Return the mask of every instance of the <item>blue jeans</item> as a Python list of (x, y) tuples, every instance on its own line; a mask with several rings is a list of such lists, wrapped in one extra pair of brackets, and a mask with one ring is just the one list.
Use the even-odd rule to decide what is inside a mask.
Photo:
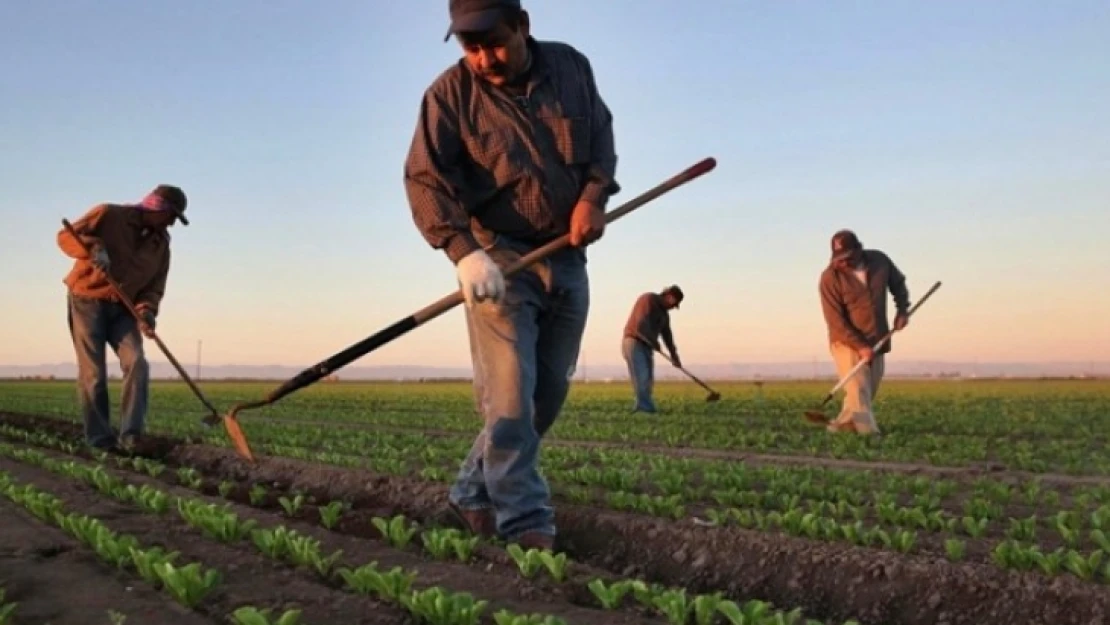
[[(509, 541), (528, 531), (555, 535), (554, 517), (548, 486), (538, 470), (540, 440), (553, 424), (567, 397), (590, 307), (589, 282), (584, 259), (574, 250), (566, 250), (507, 279), (505, 296), (497, 303), (486, 301), (466, 310), (476, 401), (485, 422), (460, 470), (450, 492), (450, 500), (462, 509), (494, 509), (498, 534)], [(502, 268), (526, 250), (499, 240), (499, 246), (486, 251)]]
[(652, 348), (640, 341), (630, 337), (624, 337), (622, 344), (622, 354), (627, 365), (635, 396), (634, 410), (653, 413), (657, 410), (652, 398), (652, 393), (654, 366), (654, 354)]
[(85, 436), (88, 444), (97, 447), (108, 447), (118, 440), (110, 422), (110, 410), (107, 386), (106, 346), (110, 346), (118, 357), (123, 375), (121, 430), (122, 435), (140, 435), (143, 429), (149, 394), (149, 366), (144, 354), (142, 337), (137, 322), (124, 305), (115, 302), (78, 297), (69, 293), (67, 319), (77, 358), (78, 373), (77, 378), (78, 401), (83, 415)]

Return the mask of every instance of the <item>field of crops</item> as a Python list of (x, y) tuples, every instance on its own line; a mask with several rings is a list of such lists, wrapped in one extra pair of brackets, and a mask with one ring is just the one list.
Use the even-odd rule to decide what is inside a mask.
[[(119, 458), (84, 449), (72, 382), (0, 382), (0, 623), (204, 623), (332, 625), (384, 623), (448, 625), (791, 624), (923, 625), (927, 624), (1090, 625), (1110, 622), (1110, 381), (885, 381), (876, 414), (885, 435), (879, 439), (827, 434), (801, 417), (821, 400), (831, 383), (718, 383), (723, 401), (707, 404), (704, 390), (688, 382), (658, 385), (659, 415), (632, 414), (628, 383), (579, 384), (542, 450), (542, 469), (552, 488), (559, 529), (555, 552), (520, 552), (452, 528), (443, 510), (448, 486), (479, 425), (469, 385), (452, 383), (320, 383), (263, 410), (245, 413), (241, 423), (260, 462), (248, 466), (232, 452), (222, 430), (200, 426), (203, 409), (182, 383), (155, 382), (148, 431), (158, 436), (146, 458)], [(202, 382), (206, 394), (219, 408), (263, 396), (275, 383)]]

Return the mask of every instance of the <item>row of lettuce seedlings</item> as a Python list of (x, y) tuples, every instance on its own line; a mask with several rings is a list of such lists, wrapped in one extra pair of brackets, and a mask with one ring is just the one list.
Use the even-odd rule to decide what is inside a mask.
[[(995, 444), (997, 435), (985, 433), (980, 437), (909, 437), (898, 440), (896, 445), (883, 445), (865, 438), (841, 438), (817, 437), (813, 431), (802, 429), (786, 433), (782, 429), (736, 428), (722, 422), (693, 433), (678, 420), (642, 422), (624, 416), (619, 423), (600, 423), (595, 418), (587, 422), (565, 419), (560, 421), (558, 436), (562, 443), (595, 442), (623, 444), (636, 444), (766, 453), (801, 453), (817, 457), (846, 458), (864, 461), (923, 462), (944, 466), (963, 466), (995, 460), (1014, 470), (1045, 472), (1057, 468), (1067, 472), (1108, 474), (1110, 466), (1104, 459), (1090, 457), (1086, 440), (1079, 435), (1053, 448), (1036, 447), (1027, 440), (1000, 446)], [(474, 427), (461, 417), (452, 423), (450, 416), (445, 420), (443, 411), (414, 414), (410, 412), (391, 418), (387, 411), (373, 415), (371, 424), (418, 432), (421, 437), (431, 428), (451, 435), (469, 435)], [(305, 421), (289, 421), (283, 424), (280, 417), (255, 429), (268, 431), (278, 428), (306, 428)], [(194, 417), (176, 413), (168, 421), (183, 428), (195, 430)], [(318, 419), (307, 424), (307, 429), (318, 424), (323, 431), (335, 432), (335, 428), (327, 428), (332, 419)], [(367, 425), (365, 412), (359, 415), (360, 425)]]
[[(1104, 504), (1084, 515), (1074, 510), (1062, 510), (1050, 517), (1040, 520), (1036, 514), (1024, 519), (1011, 518), (1004, 538), (989, 551), (989, 562), (1005, 570), (1032, 571), (1051, 576), (1067, 573), (1085, 581), (1110, 583), (1110, 561), (1105, 557), (1110, 551), (1110, 505)], [(778, 494), (749, 491), (737, 491), (727, 495), (725, 491), (717, 494), (720, 501), (774, 505), (777, 501), (786, 511), (764, 511), (756, 507), (708, 508), (706, 526), (736, 525), (747, 529), (780, 530), (790, 535), (825, 541), (845, 542), (864, 547), (878, 547), (910, 554), (917, 543), (917, 531), (899, 528), (889, 531), (881, 525), (865, 526), (861, 519), (861, 508), (840, 500), (836, 503), (825, 501), (803, 508), (798, 494)], [(973, 538), (983, 538), (992, 519), (997, 517), (996, 507), (970, 500), (972, 516), (950, 517), (940, 511), (896, 506), (884, 497), (878, 504), (880, 520), (890, 525), (917, 527), (931, 532), (964, 533)], [(607, 494), (612, 507), (662, 517), (676, 517), (675, 506), (684, 514), (684, 507), (670, 498), (618, 491)], [(1047, 552), (1036, 544), (1036, 528), (1039, 521), (1055, 530), (1066, 545)], [(952, 562), (966, 559), (967, 543), (959, 538), (947, 538), (943, 543), (945, 556)], [(319, 510), (323, 521), (329, 529), (333, 528), (341, 503), (333, 502)], [(8, 426), (1, 426), (5, 434), (30, 436), (39, 443), (53, 443), (51, 435), (27, 432)], [(198, 489), (202, 479), (193, 469), (181, 468), (178, 475), (181, 483)], [(299, 508), (304, 496), (278, 498), (280, 504), (291, 517)], [(260, 505), (265, 495), (265, 489), (257, 485), (250, 492), (251, 505)], [(1084, 537), (1083, 524), (1091, 527), (1085, 537), (1096, 548), (1085, 553), (1078, 548)], [(225, 498), (233, 484), (225, 481), (218, 489)], [(72, 452), (72, 444), (63, 442), (62, 447)], [(1035, 497), (1037, 490), (1027, 490), (1026, 495)], [(1093, 499), (1087, 498), (1083, 503), (1090, 504)], [(846, 516), (855, 520), (841, 521)]]
[[(254, 520), (239, 520), (228, 504), (222, 507), (199, 500), (175, 498), (148, 485), (127, 484), (108, 474), (101, 466), (91, 468), (72, 461), (59, 462), (33, 450), (8, 450), (8, 455), (89, 483), (102, 492), (156, 514), (167, 512), (173, 500), (182, 519), (208, 536), (224, 543), (250, 539), (257, 549), (268, 556), (314, 572), (326, 581), (338, 576), (350, 591), (373, 596), (387, 603), (399, 603), (426, 622), (435, 625), (470, 625), (478, 622), (489, 602), (474, 599), (469, 593), (451, 593), (437, 587), (419, 591), (411, 590), (417, 573), (396, 567), (384, 572), (374, 562), (355, 568), (336, 566), (343, 553), (339, 551), (324, 556), (317, 541), (284, 527), (260, 528)], [(741, 604), (725, 598), (722, 592), (689, 596), (685, 588), (670, 588), (633, 579), (607, 580), (595, 577), (585, 584), (603, 609), (615, 610), (627, 607), (626, 596), (631, 595), (638, 604), (675, 625), (723, 623), (754, 625), (815, 625), (821, 622), (803, 618), (800, 608), (789, 611), (777, 610), (770, 603), (752, 600)], [(509, 545), (506, 550), (523, 576), (532, 580), (542, 571), (557, 583), (567, 583), (569, 562), (566, 555), (533, 549), (523, 550), (517, 545)], [(425, 550), (436, 559), (455, 558), (463, 562), (469, 561), (479, 538), (465, 536), (454, 528), (430, 528), (420, 534)], [(420, 526), (399, 515), (389, 519), (375, 517), (372, 521), (387, 542), (397, 549), (407, 548)], [(551, 615), (519, 615), (503, 610), (492, 615), (496, 625), (557, 625), (565, 622)], [(163, 473), (164, 465), (149, 460), (116, 458), (117, 464), (155, 476)], [(346, 507), (341, 501), (318, 507), (324, 527), (333, 528)], [(184, 486), (198, 490), (203, 483), (193, 468), (181, 467), (176, 475)], [(303, 494), (278, 499), (287, 515), (294, 516), (303, 502)], [(843, 625), (859, 625), (850, 620)]]
[[(95, 517), (67, 511), (64, 502), (54, 495), (28, 484), (21, 483), (6, 472), (0, 471), (0, 494), (26, 510), (41, 521), (56, 526), (90, 549), (102, 561), (115, 569), (134, 572), (151, 586), (164, 592), (182, 606), (193, 609), (223, 580), (220, 572), (195, 561), (183, 565), (176, 562), (178, 556), (177, 552), (165, 552), (161, 547), (143, 547), (134, 536), (116, 533)], [(234, 625), (300, 625), (300, 610), (288, 610), (273, 619), (271, 610), (242, 605), (227, 616)], [(4, 592), (0, 589), (0, 625), (5, 625), (18, 615), (18, 603), (4, 601)], [(10, 447), (2, 451), (10, 456)], [(122, 622), (121, 614), (115, 618)]]
[[(958, 495), (958, 482), (892, 474), (879, 476), (857, 471), (834, 471), (795, 467), (751, 467), (703, 459), (673, 458), (627, 450), (588, 450), (554, 447), (544, 456), (549, 466), (548, 473), (562, 481), (623, 491), (649, 487), (660, 490), (662, 495), (686, 494), (685, 502), (719, 497), (722, 492), (741, 490), (755, 483), (768, 483), (784, 496), (795, 495), (818, 500), (842, 500), (856, 506), (877, 493), (875, 504), (892, 504), (902, 499), (928, 512), (940, 510), (943, 501)], [(964, 515), (994, 519), (1004, 514), (1000, 504), (1060, 506), (1061, 492), (1044, 486), (1040, 480), (1030, 480), (1019, 486), (981, 477), (973, 483), (974, 496), (963, 500)], [(404, 463), (414, 457), (408, 447), (419, 444), (423, 461), (453, 462), (470, 442), (453, 439), (437, 439), (430, 447), (425, 437), (375, 432), (372, 447), (379, 451), (371, 464), (375, 470), (393, 473), (409, 473), (413, 468)], [(1110, 503), (1110, 487), (1103, 484), (1077, 488), (1077, 513), (1094, 505)], [(318, 456), (336, 460), (343, 455), (326, 452), (311, 453), (307, 448), (286, 444), (274, 444), (264, 435), (257, 441), (280, 455), (310, 459)], [(366, 435), (351, 431), (341, 439), (331, 441), (329, 447), (349, 454), (353, 458), (365, 458)], [(318, 435), (301, 430), (281, 430), (281, 438), (291, 440), (304, 439), (305, 443), (318, 442)], [(449, 472), (443, 467), (426, 466), (434, 479), (449, 478)], [(228, 443), (219, 433), (208, 433), (206, 442), (223, 445)], [(177, 434), (188, 434), (194, 428), (170, 427)], [(650, 472), (637, 469), (638, 464), (650, 467)], [(593, 461), (610, 466), (588, 466)], [(265, 425), (263, 430), (280, 426)]]
[[(1110, 462), (1098, 454), (1090, 455), (1088, 428), (1080, 423), (1062, 443), (1049, 447), (1037, 446), (1035, 440), (1008, 441), (1003, 445), (997, 444), (1001, 438), (1009, 438), (1009, 433), (980, 428), (968, 429), (966, 415), (948, 416), (951, 424), (970, 434), (955, 436), (910, 436), (897, 440), (898, 445), (879, 444), (869, 439), (817, 437), (814, 432), (801, 429), (785, 432), (780, 428), (734, 428), (723, 422), (710, 424), (708, 428), (692, 433), (679, 419), (645, 422), (622, 415), (617, 422), (599, 422), (596, 414), (587, 421), (571, 418), (560, 421), (559, 434), (567, 443), (576, 440), (650, 444), (779, 453), (798, 453), (838, 458), (850, 458), (864, 461), (927, 462), (940, 465), (960, 466), (997, 460), (1012, 469), (1039, 472), (1058, 470), (1071, 473), (1110, 474)], [(473, 431), (464, 410), (443, 411), (392, 413), (387, 410), (374, 415), (373, 424), (424, 430), (431, 428), (462, 433)], [(160, 421), (181, 431), (196, 432), (195, 415), (171, 405), (160, 409)], [(33, 401), (29, 403), (20, 402), (14, 409), (49, 413), (73, 422), (72, 409), (52, 401)], [(255, 424), (253, 431), (265, 432), (282, 424)], [(327, 430), (328, 423), (343, 419), (344, 414), (317, 420)], [(937, 421), (930, 421), (931, 431), (936, 432)], [(288, 423), (284, 427), (305, 427), (301, 424)], [(358, 416), (365, 423), (366, 413)]]
[[(863, 524), (864, 508), (844, 501), (807, 500), (805, 507), (799, 494), (750, 491), (719, 491), (713, 494), (718, 501), (743, 503), (749, 505), (705, 509), (705, 525), (718, 526), (732, 525), (764, 531), (778, 530), (792, 536), (832, 542), (844, 542), (864, 547), (878, 547), (906, 554), (913, 552), (919, 537), (914, 528), (936, 533), (963, 534), (975, 539), (984, 538), (992, 521), (1000, 522), (1001, 507), (975, 498), (967, 501), (968, 516), (956, 517), (936, 509), (936, 495), (929, 496), (932, 502), (912, 507), (896, 506), (891, 499), (880, 494), (875, 504), (881, 524)], [(1110, 561), (1104, 561), (1105, 554), (1110, 552), (1110, 505), (1104, 504), (1083, 514), (1074, 510), (1062, 510), (1049, 517), (1009, 518), (1009, 527), (1001, 532), (1006, 538), (996, 543), (989, 553), (989, 561), (1002, 569), (1039, 572), (1049, 577), (1067, 573), (1085, 581), (1110, 581)], [(611, 508), (666, 518), (682, 518), (687, 513), (678, 495), (666, 497), (621, 491), (611, 491), (605, 494), (605, 501)], [(1038, 522), (1056, 531), (1066, 546), (1046, 551), (1036, 544)], [(943, 543), (945, 556), (952, 562), (964, 561), (967, 553), (967, 541), (957, 538), (946, 538)], [(1083, 524), (1090, 525), (1085, 539), (1094, 548), (1085, 553), (1078, 548), (1084, 541)], [(764, 510), (777, 505), (782, 510)], [(582, 503), (581, 499), (571, 496), (570, 500)], [(284, 507), (288, 503), (284, 497), (280, 501)], [(252, 503), (257, 503), (252, 491)]]
[[(1011, 518), (1004, 540), (997, 542), (989, 553), (989, 562), (1005, 570), (1032, 571), (1051, 576), (1067, 573), (1085, 581), (1110, 583), (1110, 561), (1105, 557), (1110, 551), (1110, 505), (1104, 504), (1084, 515), (1074, 510), (1063, 510), (1043, 520), (1036, 515), (1021, 519)], [(917, 543), (917, 531), (899, 528), (889, 531), (881, 525), (865, 526), (861, 520), (861, 508), (846, 503), (825, 501), (803, 509), (798, 494), (780, 494), (778, 501), (787, 510), (783, 512), (746, 507), (708, 508), (706, 525), (736, 525), (747, 529), (780, 530), (790, 535), (825, 541), (845, 542), (864, 547), (879, 547), (909, 554)], [(997, 514), (993, 506), (972, 507), (970, 516), (952, 517), (935, 510), (927, 512), (919, 507), (898, 507), (883, 497), (878, 506), (880, 520), (891, 525), (917, 527), (931, 532), (964, 533), (973, 538), (983, 538), (991, 521)], [(674, 506), (682, 506), (673, 501), (660, 502), (661, 497), (617, 491), (609, 494), (610, 503), (617, 509), (631, 510), (655, 516), (675, 517)], [(1054, 529), (1066, 545), (1047, 552), (1036, 544), (1036, 528), (1039, 521)], [(737, 491), (726, 497), (724, 491), (717, 496), (724, 501), (774, 505), (772, 493)], [(959, 538), (948, 538), (943, 541), (944, 553), (950, 561), (957, 562), (966, 559), (967, 543)], [(181, 468), (178, 480), (185, 485), (200, 484), (201, 478), (191, 469)], [(282, 497), (278, 500), (290, 516), (299, 508), (302, 499)], [(326, 525), (331, 529), (329, 521), (338, 511), (339, 503), (333, 502), (320, 511)], [(250, 494), (251, 505), (259, 505), (264, 497), (265, 490), (257, 484)], [(1084, 537), (1083, 524), (1088, 525), (1087, 540), (1096, 548), (1085, 553), (1078, 548)], [(40, 442), (50, 442), (50, 435), (37, 433), (30, 435)], [(219, 486), (222, 497), (232, 485), (225, 481)], [(10, 435), (24, 431), (4, 425)], [(1027, 496), (1035, 496), (1038, 490), (1027, 490)], [(840, 521), (847, 515), (855, 520)]]
[[(1060, 507), (1063, 492), (1045, 486), (1043, 482), (1034, 478), (1019, 486), (982, 477), (973, 483), (973, 497), (964, 498), (956, 481), (892, 474), (877, 476), (864, 471), (835, 471), (796, 467), (754, 467), (717, 461), (667, 457), (628, 450), (588, 450), (554, 447), (545, 456), (546, 473), (559, 481), (622, 491), (657, 491), (663, 496), (684, 495), (680, 501), (688, 503), (716, 498), (729, 491), (742, 490), (758, 482), (772, 485), (775, 496), (797, 496), (818, 500), (843, 500), (857, 507), (872, 498), (875, 504), (911, 504), (928, 512), (939, 511), (945, 503), (954, 507), (958, 499), (965, 515), (994, 519), (1003, 515), (1005, 505)], [(420, 446), (419, 457), (427, 463), (453, 463), (470, 442), (439, 439), (431, 444), (417, 436), (375, 433), (372, 446), (380, 452), (365, 466), (387, 473), (410, 473), (417, 469), (409, 464), (415, 456), (408, 447)], [(290, 439), (278, 445), (261, 436), (258, 442), (279, 455), (307, 459), (323, 458), (344, 465), (364, 463), (368, 441), (355, 432), (329, 443), (329, 452), (314, 451), (308, 443), (318, 442), (318, 437), (306, 432), (288, 431), (281, 436)], [(1110, 502), (1110, 485), (1077, 487), (1076, 512)], [(429, 479), (450, 479), (450, 472), (443, 466), (426, 465), (420, 468)], [(209, 443), (227, 445), (218, 435), (211, 434)], [(298, 438), (305, 438), (305, 446), (287, 444)], [(638, 469), (638, 465), (649, 466), (651, 471)], [(588, 466), (595, 461), (602, 467)]]

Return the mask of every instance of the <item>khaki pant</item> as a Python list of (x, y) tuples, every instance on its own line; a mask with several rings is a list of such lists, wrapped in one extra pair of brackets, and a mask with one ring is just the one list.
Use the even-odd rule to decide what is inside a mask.
[[(876, 353), (872, 359), (870, 365), (860, 368), (853, 377), (843, 385), (844, 398), (841, 412), (829, 426), (830, 431), (850, 430), (853, 425), (856, 431), (863, 434), (881, 434), (872, 411), (872, 402), (877, 393), (884, 374), (884, 355)], [(831, 343), (830, 349), (838, 374), (838, 378), (842, 379), (861, 360), (855, 349), (840, 343)]]

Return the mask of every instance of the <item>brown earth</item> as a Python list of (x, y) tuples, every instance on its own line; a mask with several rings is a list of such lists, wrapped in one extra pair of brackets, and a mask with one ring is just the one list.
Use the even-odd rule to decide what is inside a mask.
[[(605, 569), (618, 575), (640, 577), (649, 581), (685, 586), (691, 592), (724, 591), (731, 599), (761, 598), (779, 606), (803, 608), (809, 617), (841, 621), (853, 617), (866, 625), (984, 624), (1029, 625), (1104, 624), (1110, 616), (1110, 593), (1105, 587), (1064, 576), (1049, 578), (1033, 573), (1021, 574), (975, 563), (952, 563), (939, 558), (895, 553), (729, 528), (709, 528), (575, 506), (561, 506), (557, 513), (560, 534), (557, 547), (576, 561)], [(311, 493), (321, 501), (344, 499), (378, 514), (403, 513), (419, 522), (441, 520), (446, 486), (278, 458), (262, 458), (252, 467), (226, 449), (162, 440), (157, 444), (169, 465), (192, 466), (216, 482), (224, 478), (240, 481), (243, 489), (252, 484)], [(48, 420), (37, 425), (45, 430), (73, 435), (77, 425)]]
[(6, 591), (5, 601), (18, 603), (12, 618), (12, 625), (111, 625), (110, 610), (126, 616), (129, 622), (171, 625), (205, 625), (224, 621), (210, 619), (181, 607), (168, 597), (137, 579), (115, 571), (101, 564), (93, 553), (59, 529), (46, 525), (5, 498), (0, 500), (0, 584)]
[[(216, 596), (206, 599), (199, 612), (215, 615), (239, 605), (298, 607), (305, 623), (403, 623), (407, 617), (402, 611), (338, 589), (338, 582), (325, 583), (317, 575), (278, 563), (258, 552), (249, 541), (225, 544), (203, 536), (171, 510), (163, 515), (153, 515), (106, 497), (88, 486), (52, 472), (0, 456), (0, 468), (20, 482), (32, 484), (65, 500), (67, 509), (96, 517), (115, 531), (133, 535), (145, 546), (159, 545), (182, 553), (181, 562), (197, 560), (224, 573), (225, 580)], [(595, 601), (584, 585), (593, 577), (579, 574), (576, 584), (555, 585), (539, 577), (531, 581), (522, 577), (504, 551), (490, 547), (483, 549), (484, 560), (473, 565), (429, 560), (421, 554), (418, 534), (406, 549), (397, 549), (380, 542), (321, 528), (314, 506), (308, 507), (295, 520), (278, 513), (232, 504), (230, 509), (241, 518), (257, 520), (260, 527), (286, 526), (320, 541), (322, 554), (344, 551), (338, 566), (356, 567), (375, 561), (385, 570), (398, 566), (417, 573), (413, 589), (441, 586), (453, 592), (466, 592), (490, 602), (487, 615), (505, 608), (517, 614), (551, 614), (581, 625), (662, 625), (663, 620), (631, 609), (622, 612), (606, 611), (588, 605)], [(223, 506), (227, 501), (204, 495), (183, 487), (167, 486), (162, 480), (114, 468), (109, 464), (103, 468), (137, 485), (149, 483), (172, 495), (205, 500)], [(377, 535), (368, 520), (374, 511), (364, 510), (345, 519), (346, 526)], [(54, 452), (44, 452), (55, 457), (65, 456)], [(270, 500), (277, 507), (275, 493)]]

